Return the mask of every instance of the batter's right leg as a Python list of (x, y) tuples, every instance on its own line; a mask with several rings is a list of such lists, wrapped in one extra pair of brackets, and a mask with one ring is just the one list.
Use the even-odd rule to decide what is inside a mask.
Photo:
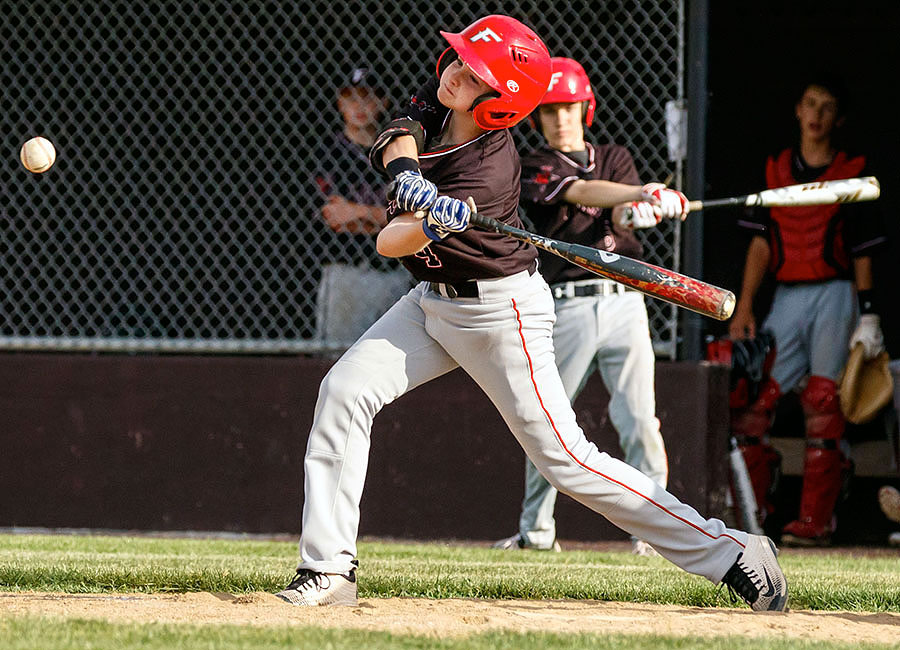
[[(551, 295), (540, 275), (525, 277), (516, 274), (496, 283), (496, 290), (481, 291), (485, 304), (456, 304), (446, 300), (433, 306), (445, 314), (430, 332), (488, 395), (530, 458), (552, 485), (604, 516), (620, 528), (651, 543), (659, 553), (683, 569), (732, 586), (755, 609), (784, 609), (787, 601), (787, 585), (775, 558), (774, 545), (766, 538), (727, 528), (722, 521), (703, 517), (634, 468), (601, 452), (583, 436), (554, 362), (552, 338), (554, 315)], [(464, 327), (454, 327), (454, 322), (469, 324)]]
[(359, 505), (367, 469), (372, 421), (381, 408), (414, 387), (451, 370), (457, 365), (425, 331), (423, 313), (419, 303), (424, 289), (421, 284), (405, 296), (380, 319), (335, 363), (321, 384), (305, 458), (304, 502), (299, 568), (330, 574), (347, 574), (354, 568), (359, 517)]

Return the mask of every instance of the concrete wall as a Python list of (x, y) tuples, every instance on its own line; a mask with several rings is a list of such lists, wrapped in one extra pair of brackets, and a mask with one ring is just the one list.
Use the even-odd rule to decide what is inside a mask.
[[(0, 366), (0, 525), (161, 530), (218, 530), (295, 533), (299, 531), (303, 455), (319, 383), (331, 361), (305, 358), (184, 357), (6, 354)], [(495, 539), (515, 532), (522, 493), (524, 455), (487, 399), (467, 376), (457, 371), (417, 389), (386, 408), (375, 421), (367, 484), (362, 503), (361, 534), (423, 538)], [(671, 490), (706, 514), (723, 515), (726, 471), (727, 375), (725, 369), (699, 364), (666, 362), (657, 365), (658, 411), (669, 452)], [(565, 539), (620, 539), (626, 536), (597, 515), (564, 496), (558, 505), (559, 535)], [(595, 443), (621, 456), (606, 414), (607, 394), (596, 376), (575, 405), (580, 422)]]

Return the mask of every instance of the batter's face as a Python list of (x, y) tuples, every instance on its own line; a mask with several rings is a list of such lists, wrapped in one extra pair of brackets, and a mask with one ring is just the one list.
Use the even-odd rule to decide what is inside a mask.
[(843, 118), (839, 118), (837, 98), (824, 88), (814, 85), (807, 88), (796, 107), (796, 115), (800, 127), (802, 139), (816, 141), (826, 140), (830, 138), (834, 128), (842, 123)]
[(568, 102), (540, 105), (538, 112), (542, 132), (550, 147), (562, 151), (579, 151), (584, 149), (583, 102)]
[(473, 103), (478, 97), (491, 92), (491, 88), (474, 74), (470, 67), (463, 62), (461, 58), (457, 58), (454, 62), (447, 66), (441, 76), (437, 96), (442, 105), (452, 110), (464, 112), (469, 111)]

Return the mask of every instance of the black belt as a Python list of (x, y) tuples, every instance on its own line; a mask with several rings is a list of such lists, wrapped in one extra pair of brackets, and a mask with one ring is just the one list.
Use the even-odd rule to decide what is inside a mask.
[(609, 280), (603, 280), (591, 281), (584, 283), (569, 282), (551, 285), (551, 290), (554, 298), (559, 299), (575, 297), (586, 297), (598, 295), (606, 295), (621, 294), (625, 292), (637, 290), (628, 286)]
[[(432, 291), (450, 298), (475, 298), (479, 297), (478, 282), (473, 280), (454, 283), (446, 283), (430, 282), (429, 285)], [(537, 269), (537, 261), (528, 268), (529, 275), (533, 275)]]
[[(441, 283), (433, 282), (429, 283), (432, 291), (450, 298), (455, 298), (459, 297), (466, 298), (475, 298), (479, 297), (477, 281), (466, 281), (468, 282), (448, 283)], [(443, 287), (444, 291), (441, 290)]]

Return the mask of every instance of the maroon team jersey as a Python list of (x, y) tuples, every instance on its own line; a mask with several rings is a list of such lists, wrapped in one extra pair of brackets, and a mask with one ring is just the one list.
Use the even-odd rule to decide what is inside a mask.
[[(631, 154), (624, 147), (611, 144), (596, 146), (587, 143), (587, 163), (583, 166), (561, 152), (545, 146), (524, 156), (522, 162), (522, 205), (538, 233), (558, 240), (603, 249), (606, 235), (612, 235), (615, 242), (614, 252), (637, 259), (642, 257), (642, 246), (631, 231), (612, 224), (612, 210), (568, 203), (562, 197), (575, 180), (605, 180), (635, 185), (641, 185)], [(541, 272), (550, 284), (574, 280), (593, 279), (597, 276), (554, 255), (541, 251)]]
[[(523, 227), (517, 212), (520, 190), (520, 159), (508, 130), (489, 131), (466, 143), (442, 148), (435, 145), (449, 117), (449, 111), (437, 101), (438, 80), (434, 79), (412, 97), (409, 105), (395, 117), (408, 117), (420, 122), (425, 130), (425, 150), (419, 154), (420, 168), (424, 177), (435, 183), (440, 194), (463, 200), (471, 196), (474, 200), (479, 213), (517, 227)], [(502, 235), (471, 228), (464, 232), (451, 235), (442, 241), (429, 244), (424, 250), (414, 255), (401, 258), (403, 264), (417, 280), (448, 283), (507, 276), (532, 267), (537, 256), (536, 247)], [(387, 216), (389, 220), (398, 215), (396, 204), (388, 204)]]

